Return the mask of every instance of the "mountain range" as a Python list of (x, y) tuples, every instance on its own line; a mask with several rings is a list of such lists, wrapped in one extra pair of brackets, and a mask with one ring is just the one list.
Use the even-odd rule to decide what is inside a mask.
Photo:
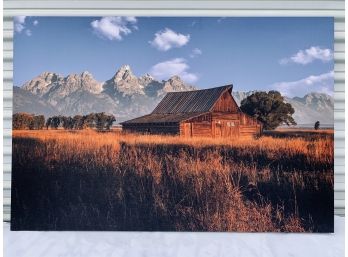
[[(59, 74), (51, 72), (45, 72), (27, 82), (20, 87), (14, 87), (14, 113), (19, 112), (26, 112), (38, 114), (44, 114), (45, 116), (86, 114), (93, 112), (105, 112), (110, 114), (114, 114), (118, 122), (142, 115), (150, 113), (165, 95), (168, 92), (196, 90), (197, 88), (191, 85), (186, 84), (179, 76), (174, 76), (166, 80), (159, 81), (155, 79), (149, 74), (138, 77), (134, 75), (129, 65), (123, 65), (115, 74), (112, 78), (104, 82), (100, 82), (93, 78), (93, 75), (86, 70), (80, 74), (71, 74), (65, 77)], [(323, 124), (333, 124), (333, 112), (334, 102), (331, 96), (321, 93), (311, 93), (301, 97), (285, 98), (285, 101), (290, 103), (295, 109), (294, 117), (298, 124), (312, 124), (318, 120)], [(238, 105), (245, 98), (255, 91), (244, 92), (238, 91), (233, 91), (232, 93)]]

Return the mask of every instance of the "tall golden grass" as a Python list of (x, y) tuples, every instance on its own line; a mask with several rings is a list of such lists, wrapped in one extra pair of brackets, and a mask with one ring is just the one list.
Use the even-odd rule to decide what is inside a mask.
[(185, 138), (174, 136), (125, 134), (118, 132), (101, 133), (91, 130), (76, 131), (50, 130), (44, 131), (13, 131), (13, 164), (12, 229), (97, 230), (153, 230), (186, 231), (284, 231), (291, 232), (316, 231), (331, 232), (333, 227), (333, 133), (314, 133), (299, 137), (284, 136), (280, 138), (265, 136), (258, 139), (245, 138), (239, 139)]

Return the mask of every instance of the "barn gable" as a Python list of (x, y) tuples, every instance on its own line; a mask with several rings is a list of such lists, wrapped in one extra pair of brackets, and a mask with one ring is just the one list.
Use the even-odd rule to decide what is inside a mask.
[(211, 107), (211, 111), (216, 112), (235, 113), (241, 112), (240, 111), (240, 109), (233, 97), (231, 93), (232, 89), (229, 89), (222, 93), (220, 96), (215, 102), (212, 108)]

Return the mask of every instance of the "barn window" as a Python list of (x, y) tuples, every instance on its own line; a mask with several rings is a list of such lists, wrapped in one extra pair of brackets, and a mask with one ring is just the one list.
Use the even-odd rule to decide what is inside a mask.
[(234, 127), (235, 125), (235, 123), (233, 122), (227, 122), (227, 126), (230, 127)]

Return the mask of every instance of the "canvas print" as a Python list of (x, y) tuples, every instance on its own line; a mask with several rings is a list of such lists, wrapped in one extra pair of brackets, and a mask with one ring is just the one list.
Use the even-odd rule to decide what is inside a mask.
[(191, 17), (34, 17), (16, 16), (14, 20), (13, 155), (12, 165), (11, 230), (153, 231), (266, 232), (333, 232), (334, 188), (334, 141), (333, 118), (334, 101), (333, 18)]

